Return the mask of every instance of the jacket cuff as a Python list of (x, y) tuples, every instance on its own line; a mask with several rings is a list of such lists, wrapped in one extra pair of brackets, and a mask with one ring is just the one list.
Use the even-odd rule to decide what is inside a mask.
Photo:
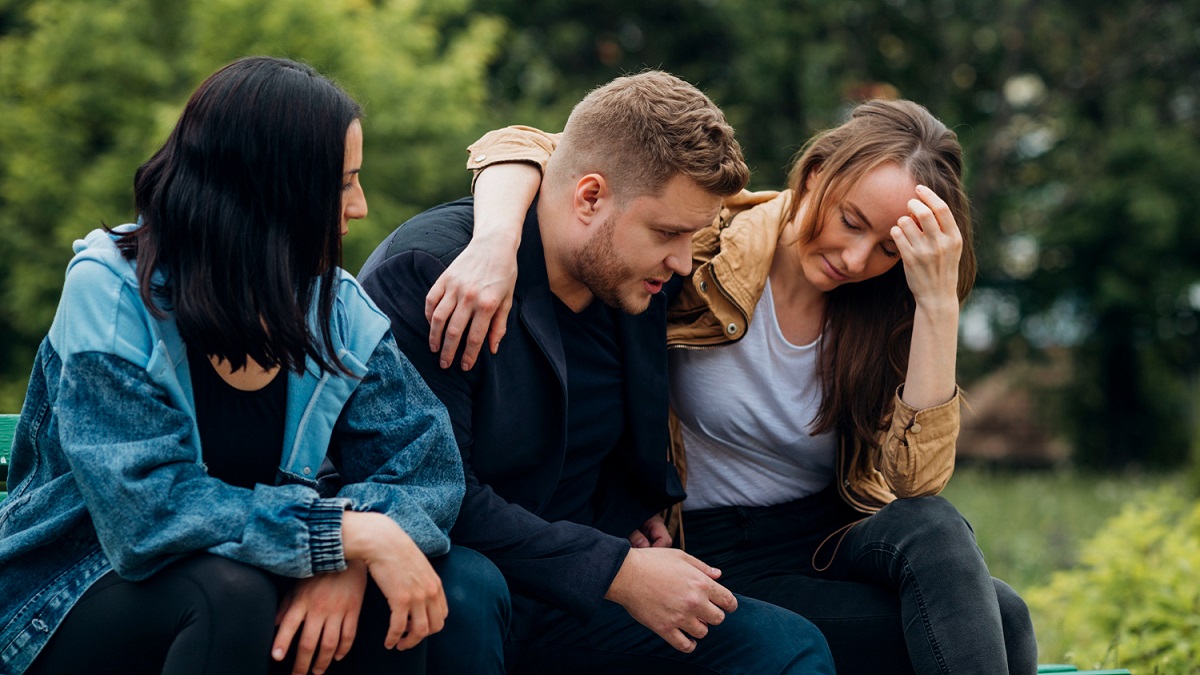
[(598, 594), (593, 596), (579, 615), (583, 619), (589, 622), (600, 608), (612, 584), (624, 563), (632, 547), (628, 539), (617, 537), (613, 535), (605, 535), (599, 547), (605, 550), (605, 554), (609, 559), (609, 566), (603, 573), (596, 576)]
[(343, 571), (346, 567), (341, 530), (343, 513), (352, 506), (351, 500), (343, 498), (316, 499), (310, 508), (307, 520), (309, 535), (312, 574)]
[(521, 162), (533, 164), (543, 173), (556, 144), (556, 136), (548, 134), (529, 127), (513, 126), (489, 132), (468, 147), (469, 156), (466, 167), (473, 172), (471, 187), (472, 193), (479, 172), (491, 165), (508, 162)]
[(889, 437), (882, 451), (880, 467), (886, 482), (897, 497), (904, 498), (937, 494), (943, 489), (953, 473), (955, 456), (955, 441), (958, 435), (960, 420), (960, 395), (957, 386), (954, 395), (945, 403), (919, 410), (903, 402), (901, 398), (902, 388), (897, 389)]
[(938, 438), (951, 434), (957, 434), (960, 420), (960, 390), (956, 385), (953, 396), (944, 403), (926, 408), (916, 409), (902, 400), (903, 384), (895, 391), (893, 417), (891, 426), (894, 433), (902, 437)]

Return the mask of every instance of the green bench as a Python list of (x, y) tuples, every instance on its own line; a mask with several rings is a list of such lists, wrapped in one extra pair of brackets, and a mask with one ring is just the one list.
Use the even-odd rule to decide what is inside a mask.
[(1123, 668), (1119, 668), (1108, 670), (1080, 670), (1072, 665), (1065, 665), (1058, 663), (1047, 663), (1042, 665), (1038, 665), (1038, 675), (1045, 673), (1073, 673), (1076, 675), (1129, 675), (1129, 671)]
[[(9, 456), (11, 449), (13, 437), (19, 415), (11, 414), (0, 414), (0, 502), (7, 496), (7, 480)], [(1123, 669), (1079, 671), (1073, 666), (1052, 664), (1038, 666), (1038, 674), (1061, 673), (1075, 673), (1079, 675), (1130, 675), (1130, 671)]]
[(0, 502), (7, 497), (7, 481), (9, 458), (14, 434), (19, 415), (11, 414), (0, 414)]

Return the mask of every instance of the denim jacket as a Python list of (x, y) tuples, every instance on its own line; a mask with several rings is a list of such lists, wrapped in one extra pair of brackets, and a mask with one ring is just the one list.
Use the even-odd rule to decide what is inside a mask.
[[(426, 555), (448, 552), (448, 534), (465, 492), (461, 461), (445, 409), (398, 350), (385, 317), (348, 273), (341, 273), (332, 321), (335, 352), (354, 377), (321, 372), (310, 360), (303, 374), (289, 373), (284, 442), (275, 486), (234, 487), (207, 475), (197, 431), (186, 349), (171, 315), (156, 318), (141, 301), (134, 266), (124, 259), (109, 234), (97, 229), (76, 244), (55, 320), (38, 353), (13, 443), (9, 479), (10, 496), (0, 507), (0, 674), (22, 673), (88, 587), (111, 569), (130, 581), (144, 579), (190, 553), (209, 552), (291, 578), (344, 569), (340, 516), (345, 509), (382, 512), (396, 520)], [(316, 480), (326, 455), (340, 473), (342, 487), (333, 494)]]

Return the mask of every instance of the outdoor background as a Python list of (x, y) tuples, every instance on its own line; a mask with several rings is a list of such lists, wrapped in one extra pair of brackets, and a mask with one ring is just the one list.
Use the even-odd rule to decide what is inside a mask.
[(305, 60), (340, 83), (366, 107), (364, 182), (371, 217), (351, 225), (345, 264), (353, 272), (385, 234), (421, 209), (468, 192), (465, 146), (487, 129), (520, 122), (559, 131), (571, 107), (589, 88), (645, 67), (662, 67), (698, 85), (723, 107), (738, 132), (758, 190), (782, 187), (789, 159), (814, 131), (840, 123), (853, 103), (871, 96), (904, 97), (923, 103), (957, 133), (965, 148), (982, 267), (978, 285), (963, 314), (959, 377), (974, 408), (965, 416), (960, 468), (946, 493), (972, 521), (994, 574), (1011, 582), (1032, 604), (1045, 662), (1134, 667), (1139, 674), (1200, 672), (1200, 310), (1200, 1), (1074, 0), (271, 0), (0, 0), (0, 411), (18, 411), (36, 347), (53, 317), (71, 242), (93, 228), (131, 220), (133, 171), (162, 143), (188, 95), (208, 74), (237, 57), (265, 53)]

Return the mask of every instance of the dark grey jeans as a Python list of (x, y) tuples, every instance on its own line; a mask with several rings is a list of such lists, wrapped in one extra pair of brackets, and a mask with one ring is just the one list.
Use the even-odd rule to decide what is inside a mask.
[[(994, 673), (1031, 674), (1036, 672), (1036, 641), (1027, 606), (1010, 586), (991, 577), (967, 520), (946, 500), (937, 496), (898, 500), (868, 518), (848, 508), (832, 487), (815, 496), (771, 507), (727, 507), (685, 512), (683, 521), (688, 552), (723, 571), (721, 582), (733, 591), (793, 610), (818, 625), (829, 643), (839, 675), (875, 673)], [(838, 530), (854, 522), (843, 536)]]

